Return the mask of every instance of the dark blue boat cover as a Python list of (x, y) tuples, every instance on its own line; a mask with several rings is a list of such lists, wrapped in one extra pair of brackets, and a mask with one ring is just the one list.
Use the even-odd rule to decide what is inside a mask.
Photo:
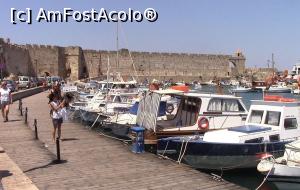
[[(159, 116), (164, 116), (166, 113), (166, 109), (167, 103), (165, 101), (161, 101), (159, 106), (158, 115)], [(129, 111), (131, 113), (129, 114), (137, 115), (138, 108), (139, 106), (139, 102), (135, 102), (135, 104), (131, 107)]]
[(135, 115), (137, 115), (138, 108), (139, 104), (139, 102), (135, 102), (135, 104), (130, 108), (129, 113)]

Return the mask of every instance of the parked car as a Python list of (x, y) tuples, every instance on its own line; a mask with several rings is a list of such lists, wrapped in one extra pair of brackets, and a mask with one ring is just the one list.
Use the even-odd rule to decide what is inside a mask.
[(6, 79), (2, 81), (6, 81), (7, 83), (7, 89), (8, 87), (11, 91), (12, 92), (18, 91), (18, 87), (17, 83), (13, 80), (10, 80)]
[(49, 86), (50, 85), (51, 85), (55, 83), (56, 82), (60, 82), (63, 80), (58, 76), (52, 76), (47, 78)]
[(30, 88), (31, 86), (31, 82), (30, 77), (26, 76), (19, 76), (18, 79), (19, 77), (18, 83), (17, 81), (18, 87), (19, 89), (24, 88)]
[(31, 88), (39, 86), (38, 85), (38, 81), (36, 77), (30, 77), (30, 86)]
[(47, 79), (44, 77), (38, 77), (37, 80), (37, 85), (40, 86), (42, 86), (45, 82), (46, 84)]

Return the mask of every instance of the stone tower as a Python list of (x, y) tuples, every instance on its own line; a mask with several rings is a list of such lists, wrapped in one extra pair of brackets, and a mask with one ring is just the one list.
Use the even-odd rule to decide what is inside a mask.
[(67, 73), (67, 75), (72, 81), (77, 80), (83, 77), (83, 73), (82, 56), (82, 51), (81, 47), (66, 47), (65, 49), (64, 47), (65, 58), (65, 62)]
[(232, 71), (232, 74), (235, 75), (239, 75), (244, 74), (245, 70), (245, 63), (246, 59), (244, 55), (243, 55), (241, 51), (238, 50), (230, 59), (229, 57), (229, 61), (236, 67), (234, 67), (234, 71)]

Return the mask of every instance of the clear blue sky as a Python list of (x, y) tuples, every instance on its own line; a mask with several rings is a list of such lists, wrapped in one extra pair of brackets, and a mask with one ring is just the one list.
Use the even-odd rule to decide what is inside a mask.
[(67, 6), (76, 10), (85, 10), (105, 8), (109, 10), (125, 10), (129, 8), (142, 11), (146, 8), (152, 7), (160, 14), (157, 22), (153, 23), (146, 22), (138, 23), (122, 23), (120, 33), (120, 47), (129, 49), (133, 51), (172, 52), (233, 54), (237, 49), (241, 49), (247, 58), (246, 65), (250, 67), (267, 65), (267, 60), (271, 58), (271, 54), (275, 53), (276, 66), (282, 69), (291, 69), (292, 65), (300, 60), (300, 1), (296, 0), (194, 0), (187, 1), (183, 0), (162, 1), (146, 0), (111, 0), (107, 1), (95, 0), (28, 0), (24, 1), (16, 0), (5, 1), (0, 0), (0, 37), (10, 38), (13, 43), (24, 44), (28, 43), (58, 45), (62, 46), (79, 45), (86, 49), (116, 50), (116, 23), (77, 23), (73, 22), (67, 23), (39, 23), (35, 22), (31, 25), (23, 24), (14, 25), (10, 23), (10, 8), (24, 9), (29, 7), (35, 15), (40, 7), (49, 10), (61, 10)]

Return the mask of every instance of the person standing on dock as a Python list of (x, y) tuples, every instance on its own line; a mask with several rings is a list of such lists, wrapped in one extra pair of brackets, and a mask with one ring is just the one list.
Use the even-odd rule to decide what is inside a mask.
[(56, 132), (57, 130), (57, 135), (60, 140), (61, 134), (61, 126), (63, 122), (63, 117), (61, 113), (62, 108), (64, 107), (65, 103), (64, 101), (61, 101), (61, 96), (57, 93), (50, 93), (48, 97), (49, 99), (49, 106), (51, 110), (50, 111), (50, 115), (52, 119), (53, 127), (53, 132), (52, 134), (53, 142), (55, 142), (56, 136)]
[(5, 81), (3, 81), (0, 89), (0, 100), (1, 110), (3, 118), (3, 121), (6, 122), (8, 121), (9, 107), (10, 104), (12, 104), (12, 97), (10, 89), (7, 86), (7, 82)]

